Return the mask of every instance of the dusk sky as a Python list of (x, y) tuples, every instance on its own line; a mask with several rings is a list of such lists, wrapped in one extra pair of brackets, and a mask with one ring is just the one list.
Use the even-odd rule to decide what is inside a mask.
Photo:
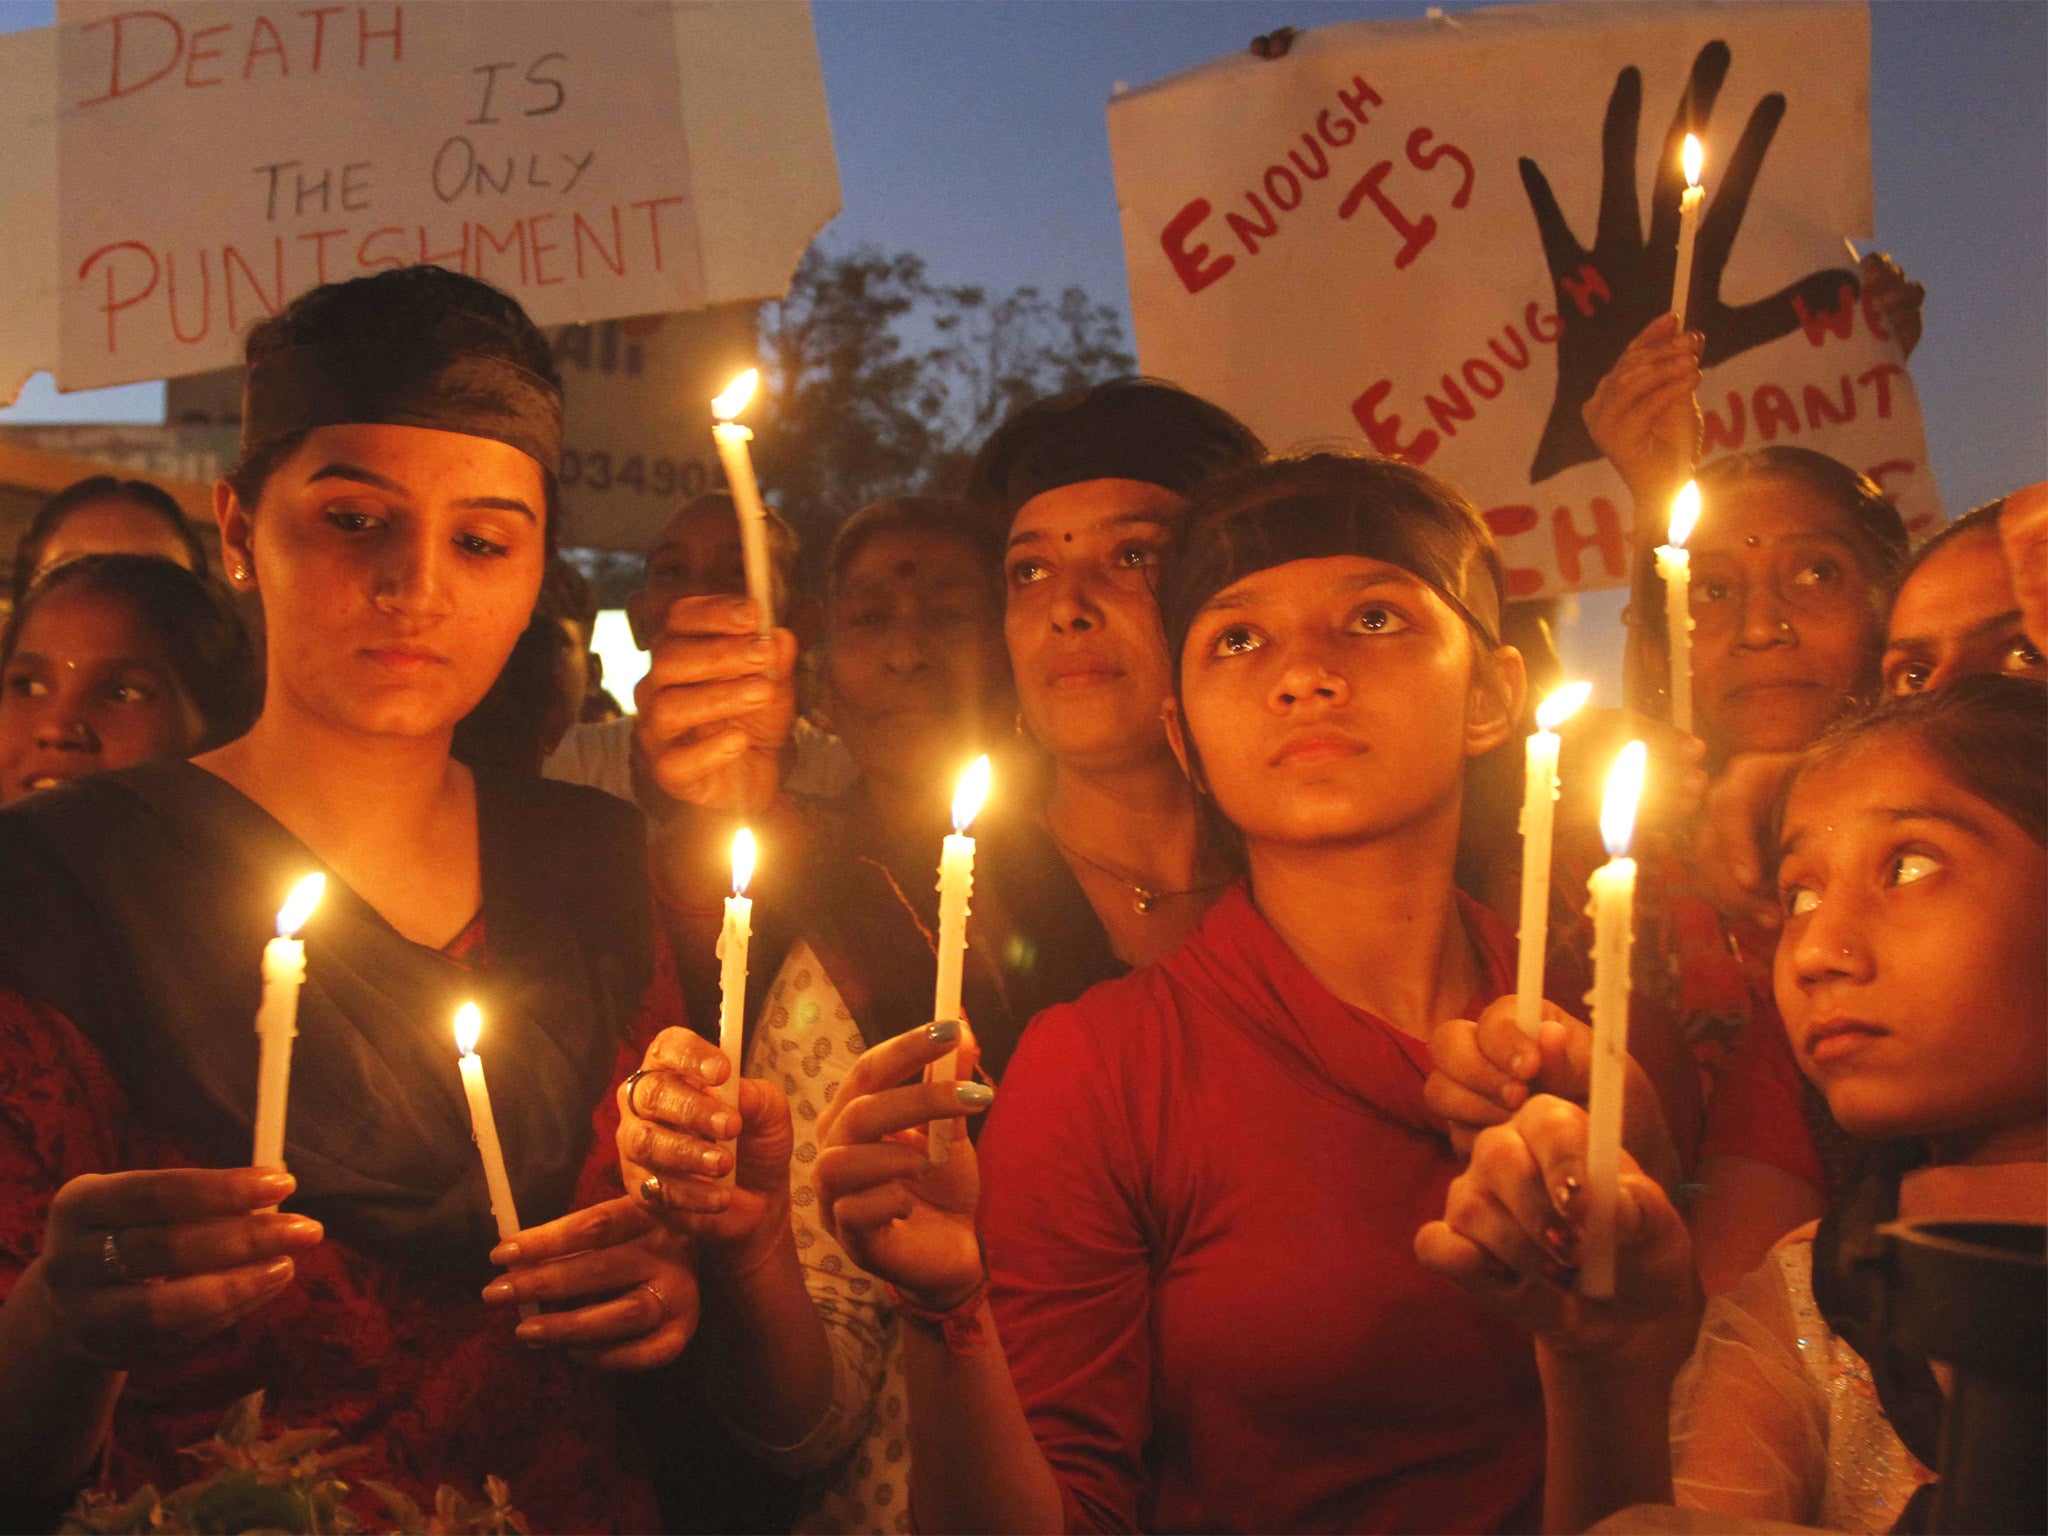
[[(1272, 27), (1421, 14), (1422, 4), (1179, 2), (1168, 0), (1099, 0), (1095, 3), (821, 0), (814, 7), (846, 204), (824, 239), (924, 254), (939, 280), (1055, 289), (1074, 283), (1126, 309), (1124, 269), (1103, 108), (1117, 80), (1140, 86), (1235, 49)], [(2048, 406), (2048, 106), (2048, 6), (2033, 0), (1878, 0), (1873, 10), (1872, 129), (1879, 243), (1929, 286), (1926, 338), (1913, 360), (1937, 476), (1951, 513), (2043, 475)], [(41, 381), (5, 419), (158, 418), (161, 391), (153, 385), (60, 401)], [(0, 0), (0, 30), (51, 24), (55, 7), (37, 0)]]

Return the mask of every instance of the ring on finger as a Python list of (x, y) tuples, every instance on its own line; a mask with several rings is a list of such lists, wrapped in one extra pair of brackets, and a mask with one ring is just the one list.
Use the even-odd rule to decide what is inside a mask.
[(664, 1293), (651, 1281), (642, 1281), (639, 1288), (646, 1290), (655, 1300), (660, 1312), (658, 1323), (666, 1323), (672, 1316), (672, 1310)]
[(663, 1184), (660, 1176), (651, 1174), (642, 1180), (638, 1191), (642, 1202), (651, 1207), (659, 1207), (664, 1204)]
[(639, 1080), (648, 1074), (650, 1069), (642, 1068), (633, 1071), (624, 1081), (626, 1108), (637, 1117), (645, 1118), (637, 1108), (634, 1097)]
[(108, 1285), (120, 1285), (130, 1283), (131, 1276), (118, 1242), (118, 1234), (109, 1230), (103, 1236), (100, 1248), (100, 1265), (103, 1277)]

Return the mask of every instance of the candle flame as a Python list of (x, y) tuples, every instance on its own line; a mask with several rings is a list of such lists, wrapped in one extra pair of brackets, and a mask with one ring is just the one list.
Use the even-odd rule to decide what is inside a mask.
[(1696, 135), (1689, 133), (1685, 137), (1682, 155), (1682, 161), (1688, 187), (1699, 187), (1704, 158), (1703, 145)]
[(1610, 857), (1619, 858), (1628, 854), (1646, 770), (1647, 749), (1642, 741), (1636, 740), (1628, 743), (1621, 751), (1610, 774), (1601, 812), (1600, 823), (1603, 840)]
[(712, 406), (713, 415), (720, 421), (731, 421), (745, 408), (755, 393), (759, 380), (759, 369), (749, 368), (732, 380), (723, 392), (713, 399)]
[(464, 1056), (473, 1055), (480, 1034), (481, 1024), (480, 1010), (474, 1001), (466, 1002), (458, 1009), (454, 1022), (454, 1032), (459, 1051)]
[(276, 930), (279, 937), (288, 938), (294, 935), (310, 917), (324, 893), (325, 873), (314, 873), (305, 877), (295, 885), (277, 915)]
[(1666, 545), (1674, 549), (1683, 548), (1695, 526), (1701, 510), (1701, 496), (1695, 480), (1688, 480), (1675, 498), (1668, 526)]
[(962, 774), (952, 804), (952, 823), (956, 833), (964, 833), (981, 811), (989, 791), (991, 776), (990, 758), (985, 754), (976, 759)]
[(735, 834), (732, 850), (732, 887), (734, 896), (743, 896), (747, 891), (756, 862), (756, 845), (754, 836), (749, 828), (743, 827)]
[(1565, 685), (1554, 691), (1543, 700), (1536, 713), (1537, 726), (1544, 731), (1554, 731), (1585, 704), (1591, 695), (1592, 682), (1582, 681)]

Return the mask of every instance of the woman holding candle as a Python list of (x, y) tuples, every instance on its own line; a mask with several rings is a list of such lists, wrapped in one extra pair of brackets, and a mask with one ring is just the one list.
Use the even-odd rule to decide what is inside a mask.
[(1702, 1306), (1685, 1225), (1652, 1179), (1623, 1177), (1619, 1289), (1612, 1304), (1571, 1307), (1538, 1255), (1549, 1231), (1578, 1227), (1587, 1117), (1575, 1103), (1548, 1095), (1529, 1100), (1508, 1123), (1485, 1130), (1444, 1217), (1417, 1238), (1423, 1260), (1537, 1332), (1550, 1418), (1548, 1528), (1577, 1531), (1630, 1503), (1678, 1503), (1738, 1517), (1854, 1531), (1927, 1528), (1913, 1509), (1936, 1458), (1942, 1394), (1927, 1363), (1896, 1353), (1851, 1268), (1878, 1224), (1895, 1219), (2042, 1222), (2048, 1213), (2048, 1066), (2041, 1049), (2048, 993), (2048, 698), (2034, 681), (1972, 676), (1941, 692), (1905, 698), (1839, 728), (1800, 759), (1775, 841), (1786, 922), (1775, 958), (1775, 988), (1794, 1052), (1842, 1124), (1879, 1147), (1867, 1177), (1837, 1199), (1823, 1221), (1792, 1231), (1735, 1291)]
[[(928, 1321), (905, 1331), (917, 1521), (946, 1529), (1495, 1529), (1534, 1523), (1543, 1430), (1526, 1334), (1499, 1329), (1417, 1267), (1409, 1244), (1456, 1172), (1444, 1125), (1421, 1100), (1429, 1031), (1442, 1019), (1490, 1006), (1512, 1024), (1513, 945), (1506, 924), (1455, 891), (1453, 868), (1467, 762), (1508, 742), (1521, 702), (1521, 657), (1496, 642), (1502, 579), (1492, 540), (1470, 505), (1435, 477), (1401, 464), (1319, 455), (1255, 469), (1203, 491), (1165, 579), (1160, 605), (1175, 663), (1172, 731), (1190, 776), (1242, 841), (1250, 878), (1224, 895), (1178, 952), (1035, 1020), (1004, 1079), (975, 1164), (923, 1168), (916, 1125), (940, 1109), (935, 1085), (897, 1086), (942, 1045), (910, 1036), (869, 1052), (828, 1111), (817, 1180), (828, 1220), (855, 1260), (893, 1282)], [(983, 1275), (971, 1218), (978, 1186), (989, 1271)]]
[[(621, 1473), (613, 1408), (589, 1364), (639, 1367), (674, 1358), (694, 1322), (694, 1286), (675, 1246), (605, 1181), (612, 1149), (592, 1124), (647, 995), (651, 1027), (680, 1019), (655, 991), (638, 815), (596, 793), (462, 767), (448, 755), (454, 728), (485, 693), (529, 619), (552, 527), (561, 402), (547, 342), (512, 301), (477, 282), (428, 266), (315, 289), (251, 332), (243, 461), (216, 494), (230, 581), (263, 599), (268, 643), (265, 707), (248, 733), (195, 761), (99, 775), (7, 810), (0, 827), (0, 1369), (10, 1410), (0, 1425), (0, 1489), (61, 1502), (102, 1455), (118, 1488), (178, 1480), (178, 1448), (205, 1436), (233, 1401), (259, 1386), (284, 1423), (333, 1425), (369, 1449), (363, 1470), (426, 1498), (443, 1479), (473, 1489), (500, 1473), (536, 1527), (644, 1527), (654, 1517), (645, 1485)], [(256, 1093), (258, 964), (284, 884), (314, 870), (328, 876), (320, 909), (307, 923), (284, 1157), (293, 1177), (246, 1167)], [(482, 1001), (496, 1123), (526, 1231), (500, 1249), (448, 1023), (469, 995)], [(520, 1324), (512, 1308), (538, 1299), (566, 1309)], [(516, 1270), (482, 1297), (493, 1254)]]

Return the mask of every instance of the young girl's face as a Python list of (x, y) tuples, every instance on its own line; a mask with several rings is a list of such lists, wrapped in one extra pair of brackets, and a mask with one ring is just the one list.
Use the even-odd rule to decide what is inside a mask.
[(1826, 497), (1781, 476), (1755, 476), (1715, 489), (1689, 544), (1696, 715), (1700, 732), (1718, 758), (1740, 752), (1800, 750), (1814, 740), (1868, 681), (1883, 639), (1874, 586), (1849, 531), (1847, 516)]
[(1347, 556), (1293, 561), (1251, 574), (1216, 595), (1199, 611), (1182, 648), (1182, 725), (1221, 812), (1252, 842), (1311, 843), (1372, 840), (1458, 806), (1466, 760), (1503, 740), (1519, 700), (1474, 708), (1475, 643), (1465, 622), (1434, 590), (1406, 570), (1383, 561)]
[(270, 695), (335, 728), (372, 735), (425, 736), (448, 731), (484, 697), (529, 621), (545, 560), (545, 480), (539, 464), (516, 448), (481, 437), (410, 426), (344, 425), (317, 428), (270, 476), (252, 520), (230, 496), (221, 507), (228, 563), (249, 566), (264, 607)]
[(157, 758), (187, 756), (204, 732), (200, 714), (183, 692), (162, 639), (124, 598), (74, 584), (60, 588), (36, 601), (0, 682), (0, 805), (89, 773), (132, 767)]
[(2041, 1121), (2048, 1104), (2048, 853), (2011, 819), (1955, 784), (1922, 749), (1901, 737), (1880, 737), (1799, 776), (1786, 810), (1779, 881), (1787, 918), (1776, 955), (1775, 992), (1795, 1053), (1844, 1128), (1863, 1137), (1932, 1137), (1966, 1144), (2005, 1127)]

